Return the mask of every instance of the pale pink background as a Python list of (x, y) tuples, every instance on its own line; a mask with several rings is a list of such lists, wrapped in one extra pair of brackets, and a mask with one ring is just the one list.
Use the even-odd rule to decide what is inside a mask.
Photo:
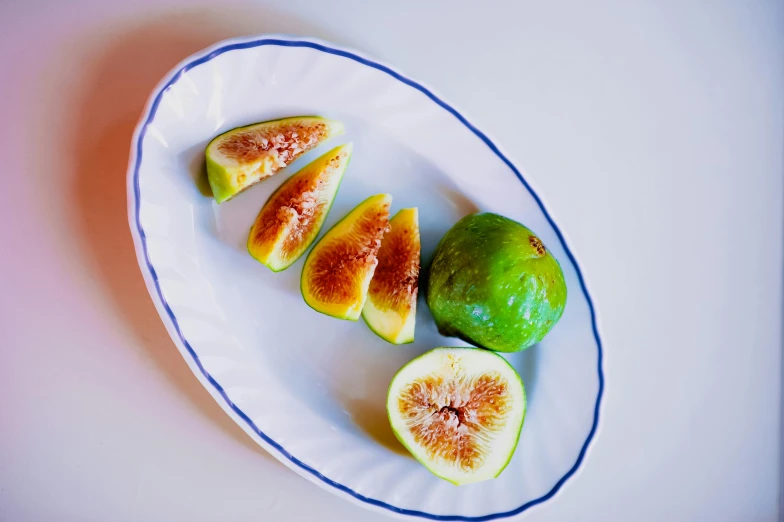
[(780, 469), (782, 270), (782, 162), (784, 158), (784, 4), (775, 1), (589, 2), (508, 1), (503, 3), (339, 0), (335, 2), (220, 2), (78, 0), (73, 2), (4, 0), (0, 5), (0, 160), (3, 170), (0, 209), (0, 521), (383, 520), (307, 483), (255, 446), (202, 389), (170, 341), (143, 286), (126, 223), (125, 171), (131, 133), (148, 93), (166, 71), (189, 54), (225, 37), (267, 32), (317, 36), (373, 54), (434, 87), (498, 141), (528, 176), (571, 241), (596, 299), (606, 351), (607, 389), (599, 435), (582, 469), (555, 499), (526, 513), (524, 519), (541, 521), (773, 521), (779, 514)]

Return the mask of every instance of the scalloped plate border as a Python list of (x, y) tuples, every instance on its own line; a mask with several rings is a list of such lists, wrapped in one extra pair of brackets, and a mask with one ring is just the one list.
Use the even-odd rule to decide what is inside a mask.
[[(370, 509), (398, 515), (445, 521), (489, 521), (517, 515), (552, 498), (572, 475), (578, 470), (597, 431), (604, 384), (602, 344), (598, 330), (595, 309), (577, 260), (569, 248), (561, 231), (555, 223), (541, 200), (519, 171), (488, 137), (451, 106), (423, 85), (406, 77), (389, 66), (368, 58), (355, 51), (350, 51), (322, 41), (278, 35), (264, 35), (248, 38), (240, 38), (223, 41), (189, 57), (172, 69), (153, 91), (133, 135), (127, 178), (129, 221), (139, 264), (149, 292), (170, 335), (193, 372), (224, 410), (258, 443), (291, 469), (323, 488)], [(547, 493), (512, 510), (479, 516), (437, 515), (421, 511), (405, 509), (362, 495), (320, 473), (297, 458), (259, 429), (247, 415), (229, 399), (221, 385), (205, 370), (198, 356), (182, 333), (176, 317), (162, 294), (155, 269), (148, 257), (145, 233), (139, 219), (140, 205), (139, 171), (143, 155), (142, 144), (148, 126), (154, 118), (163, 95), (184, 73), (228, 51), (265, 46), (304, 47), (350, 59), (368, 67), (374, 68), (419, 91), (452, 115), (472, 132), (504, 162), (530, 193), (554, 231), (573, 265), (590, 310), (593, 333), (597, 344), (598, 356), (597, 366), (599, 385), (594, 411), (592, 427), (573, 466)]]

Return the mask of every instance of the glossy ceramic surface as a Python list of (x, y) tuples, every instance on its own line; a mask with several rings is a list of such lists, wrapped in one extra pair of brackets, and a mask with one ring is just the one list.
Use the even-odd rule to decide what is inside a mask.
[[(150, 99), (134, 137), (128, 176), (129, 217), (139, 262), (149, 290), (166, 327), (195, 374), (227, 413), (255, 440), (293, 470), (317, 484), (365, 507), (393, 514), (443, 520), (488, 520), (517, 514), (551, 497), (577, 470), (596, 431), (603, 386), (600, 345), (593, 307), (572, 253), (538, 197), (494, 143), (433, 92), (373, 59), (321, 42), (273, 35), (222, 42), (182, 62), (163, 80)], [(420, 295), (416, 340), (411, 345), (392, 346), (374, 335), (363, 322), (337, 321), (312, 311), (301, 298), (298, 282), (304, 258), (277, 275), (253, 260), (245, 249), (248, 230), (268, 196), (291, 174), (332, 146), (353, 140), (354, 154), (322, 233), (368, 195), (386, 191), (394, 196), (392, 211), (414, 206), (419, 207), (423, 262), (426, 266), (440, 237), (461, 217), (480, 208), (514, 218), (537, 232), (563, 266), (570, 297), (561, 321), (541, 344), (508, 358), (523, 378), (528, 396), (528, 410), (520, 442), (511, 463), (498, 479), (458, 488), (433, 476), (409, 456), (392, 435), (384, 409), (387, 387), (393, 374), (407, 361), (433, 347), (464, 344), (439, 335)], [(284, 171), (219, 206), (210, 197), (204, 170), (204, 147), (216, 135), (234, 127), (275, 118), (316, 113), (345, 122), (347, 134), (308, 153)]]

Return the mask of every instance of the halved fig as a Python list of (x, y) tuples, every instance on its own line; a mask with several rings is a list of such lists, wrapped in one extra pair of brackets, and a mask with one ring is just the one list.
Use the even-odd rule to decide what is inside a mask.
[(302, 255), (316, 238), (330, 209), (351, 156), (352, 144), (350, 143), (333, 149), (306, 166), (282, 184), (270, 197), (260, 212), (250, 232), (247, 245), (249, 253), (257, 260), (276, 272), (286, 269)]
[(393, 432), (414, 457), (435, 475), (457, 485), (487, 480), (499, 476), (510, 460), (517, 445), (526, 411), (526, 397), (522, 380), (509, 363), (496, 353), (471, 347), (435, 348), (411, 361), (400, 369), (393, 378), (388, 392), (387, 411)]
[(368, 325), (377, 335), (393, 344), (413, 343), (414, 337), (420, 263), (420, 238), (417, 208), (401, 209), (390, 221), (390, 230), (384, 236), (378, 255), (378, 264), (370, 284), (367, 299), (362, 311), (362, 315)]
[(327, 139), (344, 133), (344, 124), (320, 117), (309, 116), (305, 117), (294, 117), (264, 122), (233, 129), (216, 137), (210, 142), (205, 151), (208, 177), (216, 201), (220, 203), (229, 199), (254, 184), (274, 174), (304, 153), (312, 149)]
[(324, 235), (314, 247), (306, 259), (301, 278), (301, 289), (305, 302), (317, 311), (338, 318), (356, 321), (359, 317), (366, 299), (369, 285), (377, 264), (377, 255), (384, 235), (389, 227), (389, 210), (392, 198), (390, 194), (379, 194), (370, 197), (356, 207)]

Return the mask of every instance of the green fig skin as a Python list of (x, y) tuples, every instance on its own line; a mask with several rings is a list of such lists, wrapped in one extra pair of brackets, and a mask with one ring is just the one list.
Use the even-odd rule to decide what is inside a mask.
[(515, 352), (523, 350), (542, 340), (562, 316), (566, 303), (567, 293), (562, 270), (558, 262), (535, 234), (522, 224), (494, 213), (476, 213), (464, 217), (447, 232), (437, 247), (430, 267), (426, 291), (426, 299), (441, 335), (457, 337), (476, 346), (500, 352)]

